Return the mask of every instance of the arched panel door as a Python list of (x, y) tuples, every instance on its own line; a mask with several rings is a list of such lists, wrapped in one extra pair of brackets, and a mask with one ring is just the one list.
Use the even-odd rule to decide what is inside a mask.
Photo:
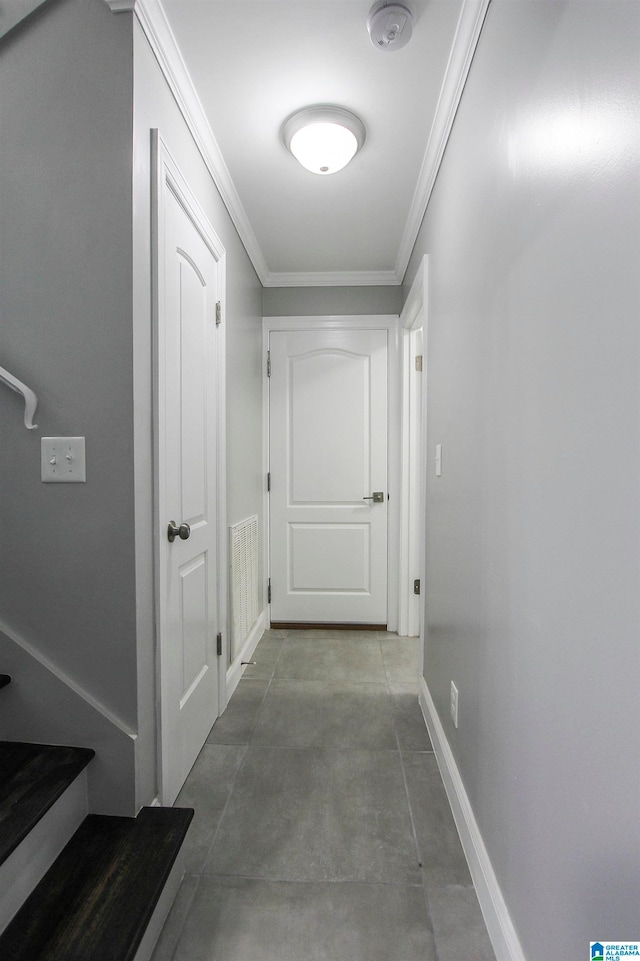
[(387, 330), (321, 329), (270, 332), (270, 442), (271, 622), (305, 623), (312, 622), (386, 625), (387, 612)]

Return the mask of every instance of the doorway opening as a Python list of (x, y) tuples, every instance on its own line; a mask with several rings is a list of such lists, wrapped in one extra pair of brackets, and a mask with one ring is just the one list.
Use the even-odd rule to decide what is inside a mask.
[(383, 630), (397, 630), (397, 579), (388, 573), (397, 563), (400, 478), (399, 474), (400, 422), (398, 350), (400, 319), (396, 316), (268, 318), (264, 320), (265, 374), (265, 470), (268, 478), (265, 511), (268, 522), (265, 563), (270, 579), (270, 625)]
[(397, 631), (403, 635), (421, 637), (420, 650), (423, 658), (426, 586), (425, 540), (426, 526), (427, 403), (428, 344), (427, 329), (428, 257), (424, 256), (401, 314), (403, 383), (402, 404), (402, 494), (400, 532), (399, 626)]

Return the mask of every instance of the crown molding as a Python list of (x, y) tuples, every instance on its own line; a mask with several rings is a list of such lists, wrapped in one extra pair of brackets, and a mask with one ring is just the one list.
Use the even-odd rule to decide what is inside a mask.
[(132, 7), (206, 165), (236, 228), (261, 283), (268, 274), (268, 267), (226, 165), (161, 3), (157, 0), (105, 0), (110, 4), (129, 3)]
[(423, 162), (396, 261), (395, 274), (404, 277), (435, 183), (452, 128), (484, 22), (491, 0), (464, 0), (455, 33)]
[(136, 0), (103, 0), (109, 7), (113, 13), (132, 12), (136, 5)]
[(344, 272), (269, 272), (263, 282), (264, 287), (307, 287), (330, 286), (383, 286), (400, 285), (402, 278), (398, 278), (394, 271), (346, 271)]
[(402, 283), (433, 189), (487, 12), (491, 0), (464, 0), (461, 10), (423, 162), (393, 271), (318, 272), (271, 272), (243, 207), (165, 13), (160, 0), (104, 0), (114, 13), (134, 12), (226, 207), (262, 285), (266, 287), (337, 286), (371, 286), (398, 285)]

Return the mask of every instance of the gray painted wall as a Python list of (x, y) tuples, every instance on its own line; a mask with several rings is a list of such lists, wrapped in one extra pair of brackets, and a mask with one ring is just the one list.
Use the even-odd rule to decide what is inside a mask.
[[(640, 237), (639, 92), (640, 4), (620, 2), (511, 2), (493, 0), (451, 138), (406, 279), (406, 294), (423, 254), (429, 254), (428, 357), (428, 458), (442, 443), (443, 477), (427, 479), (427, 625), (425, 675), (527, 958), (539, 957), (542, 944), (557, 957), (586, 958), (590, 939), (638, 939), (640, 847), (639, 376)], [(460, 687), (460, 726), (456, 731), (449, 718), (450, 680)]]
[[(196, 149), (144, 37), (130, 13), (114, 15), (102, 0), (60, 0), (47, 5), (0, 42), (1, 116), (0, 231), (0, 362), (39, 394), (38, 431), (25, 431), (20, 397), (0, 385), (1, 490), (0, 622), (99, 702), (126, 728), (136, 733), (136, 803), (151, 803), (156, 793), (155, 660), (153, 584), (152, 338), (150, 300), (150, 127), (158, 127), (227, 250), (226, 338), (227, 342), (229, 524), (262, 510), (261, 286), (200, 155)], [(40, 436), (85, 435), (88, 483), (80, 485), (45, 485), (40, 482)], [(130, 806), (133, 786), (127, 782), (122, 793)]]
[(291, 316), (356, 315), (400, 314), (402, 295), (400, 286), (346, 287), (317, 287), (265, 288), (263, 292), (263, 312), (265, 317)]
[[(130, 21), (113, 16), (102, 0), (61, 0), (42, 8), (0, 42), (1, 135), (0, 190), (0, 362), (38, 393), (37, 432), (24, 430), (20, 396), (0, 387), (0, 492), (0, 620), (15, 634), (34, 645), (131, 728), (136, 726), (135, 594), (133, 526), (133, 440), (131, 207), (132, 45)], [(50, 435), (86, 436), (87, 484), (43, 484), (40, 480), (40, 437)]]

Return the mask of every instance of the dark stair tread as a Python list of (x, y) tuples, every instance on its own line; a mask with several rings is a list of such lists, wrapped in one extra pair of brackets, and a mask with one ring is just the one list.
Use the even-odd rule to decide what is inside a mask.
[(6, 674), (0, 674), (0, 688), (1, 688), (10, 684), (11, 680), (11, 676)]
[(5, 961), (131, 961), (135, 955), (193, 817), (193, 809), (169, 808), (143, 808), (136, 819), (89, 814), (48, 872), (0, 937), (0, 957)]
[(16, 742), (0, 741), (0, 864), (5, 861), (41, 818), (58, 799), (94, 756), (95, 752), (91, 749)]

